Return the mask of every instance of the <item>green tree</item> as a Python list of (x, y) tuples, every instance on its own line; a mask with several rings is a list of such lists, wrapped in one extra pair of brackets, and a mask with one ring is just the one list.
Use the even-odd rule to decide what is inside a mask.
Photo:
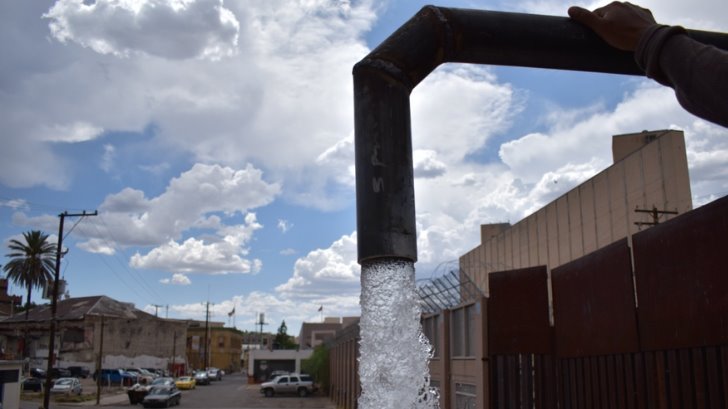
[(31, 302), (31, 292), (33, 288), (41, 288), (52, 281), (55, 264), (56, 249), (54, 244), (48, 241), (48, 236), (40, 231), (35, 230), (23, 233), (25, 243), (12, 238), (8, 246), (11, 252), (5, 256), (11, 259), (3, 268), (7, 278), (20, 286), (27, 288), (25, 319), (27, 320)]
[(278, 330), (273, 342), (274, 344), (274, 349), (294, 349), (298, 346), (293, 339), (287, 333), (287, 327), (284, 320), (283, 320)]
[(302, 361), (301, 366), (303, 372), (313, 376), (316, 382), (326, 395), (328, 394), (329, 380), (329, 350), (324, 343), (315, 347), (313, 352), (310, 358)]

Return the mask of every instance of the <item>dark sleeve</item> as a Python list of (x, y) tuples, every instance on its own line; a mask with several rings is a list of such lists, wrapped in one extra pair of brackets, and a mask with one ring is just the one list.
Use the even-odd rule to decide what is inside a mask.
[(641, 39), (635, 52), (636, 62), (645, 72), (648, 77), (673, 88), (681, 105), (688, 111), (700, 117), (728, 128), (728, 53), (715, 47), (703, 44), (690, 38), (682, 27), (656, 25), (647, 30)]

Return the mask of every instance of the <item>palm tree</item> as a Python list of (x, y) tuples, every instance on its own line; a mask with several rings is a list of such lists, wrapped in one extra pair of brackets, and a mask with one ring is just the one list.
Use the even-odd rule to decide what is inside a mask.
[(23, 233), (25, 243), (15, 239), (10, 240), (9, 248), (11, 252), (5, 256), (11, 259), (3, 268), (7, 278), (19, 285), (27, 288), (25, 319), (28, 320), (32, 287), (40, 288), (52, 281), (53, 274), (55, 267), (55, 260), (56, 250), (54, 244), (48, 242), (48, 236), (40, 231), (34, 230)]

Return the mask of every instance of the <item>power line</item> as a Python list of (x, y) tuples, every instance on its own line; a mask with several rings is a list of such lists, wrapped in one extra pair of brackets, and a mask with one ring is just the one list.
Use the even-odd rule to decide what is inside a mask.
[[(151, 304), (155, 301), (164, 300), (162, 296), (155, 291), (138, 273), (129, 269), (125, 261), (120, 258), (118, 254), (122, 254), (129, 259), (127, 254), (118, 246), (109, 241), (106, 236), (96, 224), (91, 224), (96, 231), (96, 238), (100, 239), (108, 247), (113, 250), (112, 258), (127, 272), (126, 277), (137, 283), (137, 286), (130, 285), (126, 280), (120, 276), (110, 264), (99, 254), (96, 255), (120, 281), (140, 298), (147, 299), (147, 296), (143, 296), (136, 290), (140, 288), (144, 289), (153, 301), (147, 302)], [(99, 219), (105, 226), (106, 233), (113, 238), (111, 230), (101, 216)], [(94, 237), (94, 235), (89, 234), (80, 228), (86, 237)]]

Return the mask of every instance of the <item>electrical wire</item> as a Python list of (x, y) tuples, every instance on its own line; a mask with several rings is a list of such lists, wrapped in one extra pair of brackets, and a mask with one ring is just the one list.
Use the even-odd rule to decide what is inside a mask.
[[(116, 269), (109, 264), (106, 257), (104, 257), (100, 254), (96, 253), (96, 255), (109, 270), (122, 284), (133, 292), (141, 299), (154, 300), (158, 302), (164, 298), (158, 293), (141, 277), (137, 273), (133, 272), (127, 267), (125, 262), (120, 258), (119, 253), (124, 254), (123, 250), (118, 246), (110, 242), (94, 221), (90, 224), (95, 230), (97, 234), (91, 234), (82, 227), (79, 227), (79, 231), (86, 237), (95, 237), (103, 241), (106, 246), (113, 250), (113, 257), (122, 268), (126, 271), (126, 275), (119, 274)], [(138, 290), (143, 289), (148, 295), (143, 297)], [(111, 236), (110, 230), (106, 224), (106, 232)], [(154, 304), (155, 301), (148, 301), (147, 304)]]

